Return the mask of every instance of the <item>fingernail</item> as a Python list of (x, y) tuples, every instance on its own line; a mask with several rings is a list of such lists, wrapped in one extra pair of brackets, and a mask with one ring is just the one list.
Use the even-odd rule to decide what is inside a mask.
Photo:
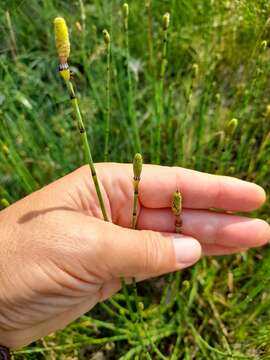
[(201, 255), (201, 247), (198, 241), (193, 238), (184, 236), (175, 236), (173, 239), (174, 248), (176, 257), (177, 263), (182, 264), (190, 264), (194, 263), (200, 259)]

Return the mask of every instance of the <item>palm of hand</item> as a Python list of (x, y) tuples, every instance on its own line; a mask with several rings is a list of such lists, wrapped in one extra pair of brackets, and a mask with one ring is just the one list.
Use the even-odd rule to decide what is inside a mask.
[(199, 244), (195, 242), (194, 260), (177, 266), (170, 236), (145, 230), (167, 233), (174, 233), (174, 217), (170, 209), (171, 194), (179, 187), (184, 197), (183, 233), (200, 241), (204, 254), (225, 254), (264, 244), (269, 238), (269, 227), (264, 221), (208, 211), (213, 207), (236, 211), (250, 211), (261, 205), (265, 197), (263, 191), (255, 185), (228, 178), (220, 178), (183, 169), (145, 166), (140, 187), (140, 205), (138, 225), (140, 232), (130, 230), (133, 194), (132, 181), (132, 169), (131, 165), (107, 164), (99, 164), (97, 167), (106, 209), (113, 224), (103, 222), (96, 195), (88, 167), (84, 167), (20, 201), (1, 213), (0, 223), (6, 224), (6, 236), (3, 240), (3, 245), (8, 241), (7, 252), (2, 250), (1, 255), (7, 261), (1, 265), (1, 288), (6, 290), (0, 294), (0, 337), (8, 347), (18, 347), (28, 344), (34, 340), (64, 326), (91, 308), (98, 302), (110, 296), (120, 288), (120, 276), (135, 277), (139, 280), (184, 267), (196, 261), (200, 255)]

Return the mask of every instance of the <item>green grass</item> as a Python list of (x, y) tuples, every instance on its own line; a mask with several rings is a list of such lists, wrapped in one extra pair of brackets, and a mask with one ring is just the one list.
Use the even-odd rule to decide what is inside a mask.
[[(65, 17), (71, 29), (72, 53), (71, 62), (78, 94), (95, 161), (102, 161), (104, 156), (104, 134), (106, 126), (106, 55), (101, 31), (106, 28), (110, 32), (112, 61), (110, 139), (108, 157), (110, 161), (131, 162), (136, 148), (136, 131), (133, 123), (136, 118), (145, 162), (155, 161), (157, 145), (155, 135), (158, 129), (155, 95), (162, 55), (162, 17), (167, 11), (171, 13), (163, 103), (164, 117), (161, 121), (161, 164), (183, 166), (214, 173), (230, 175), (257, 182), (268, 190), (270, 181), (270, 109), (266, 107), (270, 102), (270, 49), (263, 41), (270, 41), (270, 26), (267, 19), (270, 14), (269, 0), (218, 1), (212, 0), (154, 0), (150, 10), (145, 8), (144, 1), (130, 1), (129, 32), (129, 54), (130, 80), (127, 76), (125, 35), (122, 26), (122, 2), (99, 0), (81, 2), (75, 1), (49, 0), (38, 1), (10, 0), (1, 2), (0, 88), (0, 197), (12, 202), (80, 166), (83, 161), (83, 154), (74, 152), (78, 134), (63, 82), (58, 78), (52, 21), (58, 14)], [(137, 293), (131, 285), (128, 298), (124, 292), (118, 294), (63, 330), (16, 353), (15, 359), (90, 359), (93, 354), (102, 352), (106, 359), (270, 359), (270, 249), (266, 248), (228, 257), (204, 258), (192, 269), (138, 285)], [(224, 141), (228, 122), (233, 118), (238, 118), (238, 126), (234, 134)], [(270, 205), (269, 200), (262, 210), (250, 216), (259, 216), (270, 221)], [(85, 31), (78, 31), (77, 20)], [(132, 83), (132, 92), (127, 91)]]

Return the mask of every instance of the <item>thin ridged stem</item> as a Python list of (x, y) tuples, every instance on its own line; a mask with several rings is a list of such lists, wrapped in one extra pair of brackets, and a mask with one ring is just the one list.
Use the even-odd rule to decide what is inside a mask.
[(147, 37), (148, 43), (149, 63), (149, 71), (152, 77), (154, 74), (154, 69), (153, 50), (153, 42), (152, 23), (152, 7), (151, 0), (146, 0), (145, 3), (146, 10), (147, 14)]
[(5, 12), (7, 24), (10, 35), (11, 50), (12, 56), (14, 61), (16, 61), (17, 46), (16, 41), (15, 33), (13, 28), (11, 19), (9, 11), (7, 11)]
[(106, 162), (108, 161), (109, 145), (110, 124), (111, 118), (111, 91), (110, 87), (111, 77), (111, 48), (110, 41), (106, 46), (107, 63), (106, 66), (106, 118), (105, 139), (104, 161)]
[(121, 284), (123, 292), (127, 306), (128, 312), (129, 310), (129, 315), (133, 323), (136, 323), (136, 316), (132, 307), (132, 306), (126, 282), (124, 278), (121, 278)]
[(127, 13), (125, 14), (124, 15), (124, 26), (125, 40), (126, 62), (126, 67), (128, 83), (128, 116), (131, 123), (131, 125), (133, 129), (135, 138), (134, 139), (134, 145), (135, 151), (140, 152), (141, 150), (141, 145), (138, 126), (136, 119), (136, 115), (134, 105), (134, 97), (132, 80), (129, 67), (130, 58), (129, 43), (129, 28), (128, 13)]
[(137, 224), (138, 212), (138, 204), (139, 186), (141, 175), (143, 163), (143, 159), (141, 154), (137, 153), (134, 157), (133, 162), (133, 186), (134, 190), (133, 203), (132, 222), (132, 229), (136, 229)]
[(159, 82), (157, 83), (156, 96), (157, 121), (156, 145), (156, 153), (155, 162), (160, 165), (161, 149), (161, 129), (163, 121), (164, 115), (164, 88), (165, 76), (167, 64), (167, 58), (168, 36), (168, 27), (165, 28), (163, 28), (163, 35), (162, 56), (161, 65), (159, 77)]
[[(152, 88), (153, 94), (155, 91), (156, 84), (155, 77), (155, 71), (156, 71), (155, 67), (154, 56), (153, 35), (152, 11), (152, 4), (151, 0), (145, 0), (145, 5), (147, 16), (147, 29), (148, 51), (148, 55), (149, 61), (148, 59), (149, 67), (149, 72), (151, 79), (152, 84)], [(155, 162), (155, 124), (155, 118), (152, 113), (151, 120), (151, 126), (149, 127), (150, 137), (150, 156), (151, 162)]]
[(136, 229), (137, 225), (137, 220), (138, 202), (138, 189), (139, 181), (134, 181), (134, 192), (133, 205), (132, 222), (132, 228), (135, 229)]
[(88, 141), (86, 132), (81, 113), (72, 83), (70, 82), (72, 81), (67, 80), (65, 82), (69, 92), (72, 105), (76, 119), (77, 120), (80, 133), (83, 144), (85, 157), (86, 162), (88, 163), (90, 168), (92, 177), (95, 187), (96, 191), (103, 217), (105, 221), (108, 221), (108, 218), (105, 207), (100, 188), (98, 179), (93, 161), (91, 153), (90, 146)]
[(141, 344), (145, 354), (147, 358), (151, 359), (151, 357), (148, 351), (146, 346), (144, 345), (143, 340), (141, 335), (140, 324), (148, 339), (149, 337), (147, 331), (143, 318), (143, 313), (142, 315), (143, 308), (143, 304), (139, 302), (137, 289), (136, 280), (134, 277), (132, 280), (133, 287), (134, 299), (136, 307), (138, 319), (138, 321), (136, 325), (136, 329), (138, 334), (139, 341)]
[(177, 189), (177, 191), (173, 193), (171, 209), (175, 216), (175, 232), (177, 233), (181, 233), (182, 225), (182, 220), (181, 216), (182, 210), (182, 198), (181, 194)]

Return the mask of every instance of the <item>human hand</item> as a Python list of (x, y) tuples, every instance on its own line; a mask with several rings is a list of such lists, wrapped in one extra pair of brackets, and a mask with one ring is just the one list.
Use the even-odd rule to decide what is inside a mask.
[[(251, 211), (262, 205), (265, 200), (265, 193), (259, 186), (235, 179), (205, 174), (185, 169), (144, 165), (139, 195), (140, 202), (138, 224), (139, 231), (130, 229), (133, 197), (132, 172), (131, 164), (96, 164), (106, 208), (113, 224), (101, 221), (101, 214), (89, 169), (85, 166), (21, 200), (0, 213), (1, 246), (0, 251), (0, 343), (11, 348), (21, 347), (66, 325), (120, 289), (120, 277), (128, 279), (135, 277), (137, 281), (184, 268), (193, 264), (203, 255), (215, 255), (228, 254), (265, 244), (270, 239), (270, 228), (265, 221), (209, 211), (210, 207), (234, 211)], [(178, 188), (183, 196), (183, 233), (180, 237), (174, 234), (174, 217), (170, 209), (172, 193)]]

